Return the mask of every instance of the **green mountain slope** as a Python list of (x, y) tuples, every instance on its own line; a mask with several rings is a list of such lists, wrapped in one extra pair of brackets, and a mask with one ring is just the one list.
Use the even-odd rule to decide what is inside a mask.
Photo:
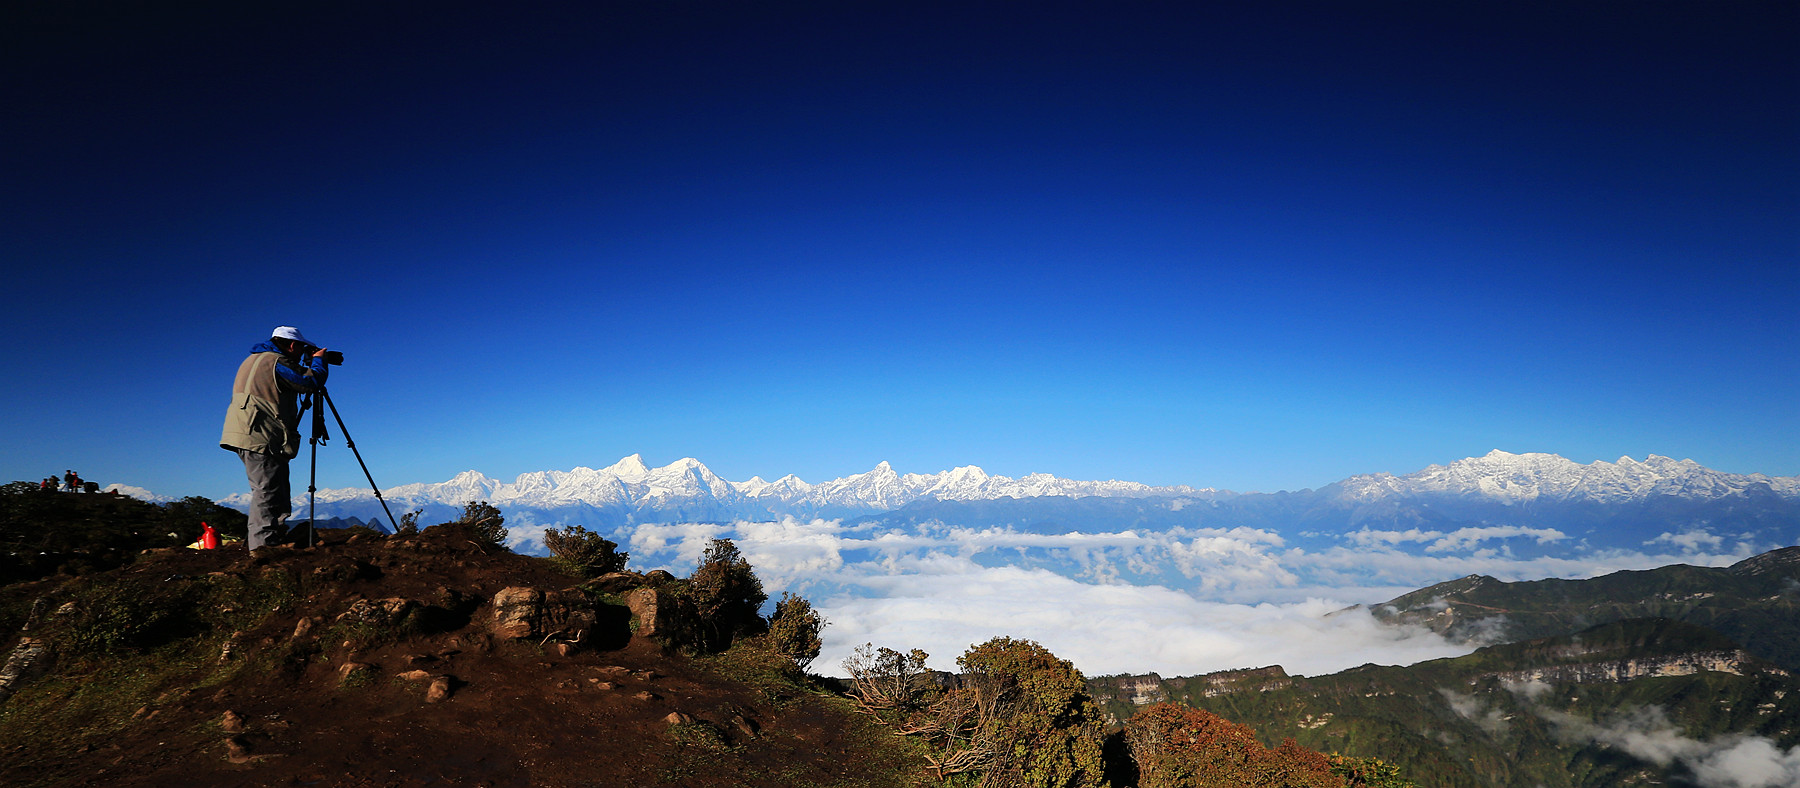
[(1514, 641), (1568, 634), (1600, 624), (1632, 618), (1661, 617), (1684, 621), (1717, 631), (1741, 645), (1747, 652), (1791, 670), (1800, 671), (1800, 547), (1790, 547), (1753, 557), (1725, 569), (1677, 565), (1642, 571), (1624, 571), (1586, 580), (1551, 579), (1509, 583), (1476, 574), (1412, 592), (1372, 609), (1377, 618), (1394, 623), (1423, 625), (1454, 639), (1484, 642)]
[(1289, 677), (1277, 667), (1165, 680), (1154, 676), (1096, 678), (1093, 691), (1109, 714), (1123, 720), (1140, 704), (1165, 699), (1201, 708), (1252, 727), (1266, 743), (1290, 737), (1310, 748), (1378, 758), (1394, 763), (1419, 784), (1452, 788), (1573, 788), (1666, 783), (1686, 777), (1711, 754), (1754, 736), (1783, 752), (1800, 745), (1800, 683), (1787, 671), (1749, 654), (1716, 632), (1670, 619), (1637, 619), (1607, 624), (1573, 635), (1485, 648), (1467, 656), (1398, 667), (1371, 665), (1317, 678)]

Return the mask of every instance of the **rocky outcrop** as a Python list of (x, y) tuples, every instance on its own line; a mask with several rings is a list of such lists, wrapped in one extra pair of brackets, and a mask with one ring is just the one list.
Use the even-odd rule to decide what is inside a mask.
[(635, 622), (634, 635), (668, 638), (683, 630), (678, 608), (673, 597), (659, 588), (646, 587), (634, 590), (626, 596), (626, 603)]
[(1144, 706), (1167, 701), (1169, 697), (1164, 680), (1157, 674), (1148, 674), (1108, 677), (1096, 679), (1089, 683), (1093, 686), (1096, 699), (1103, 701), (1115, 700), (1130, 703), (1136, 706)]
[(1589, 684), (1608, 683), (1621, 683), (1641, 678), (1683, 676), (1707, 672), (1718, 672), (1741, 676), (1767, 672), (1786, 677), (1787, 672), (1757, 660), (1744, 652), (1734, 650), (1701, 652), (1640, 658), (1628, 658), (1536, 667), (1489, 674), (1508, 683), (1523, 683), (1528, 682)]
[(576, 589), (545, 591), (536, 588), (515, 586), (506, 588), (497, 593), (492, 599), (493, 615), (491, 630), (495, 637), (508, 640), (558, 638), (564, 641), (579, 643), (588, 640), (596, 626), (597, 618), (594, 606), (582, 592)]
[(1197, 684), (1200, 696), (1213, 697), (1230, 693), (1255, 691), (1264, 692), (1285, 689), (1293, 685), (1293, 681), (1280, 665), (1261, 668), (1222, 671), (1185, 679), (1186, 682)]
[(4, 703), (17, 690), (18, 686), (30, 677), (40, 666), (48, 650), (48, 644), (37, 638), (24, 637), (20, 639), (17, 645), (0, 670), (0, 703)]

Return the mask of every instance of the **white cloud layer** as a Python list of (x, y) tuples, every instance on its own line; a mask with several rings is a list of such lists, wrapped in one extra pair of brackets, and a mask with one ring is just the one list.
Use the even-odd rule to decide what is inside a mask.
[(1783, 751), (1776, 742), (1765, 737), (1734, 734), (1702, 740), (1684, 736), (1660, 707), (1641, 707), (1621, 712), (1598, 722), (1539, 705), (1535, 701), (1543, 697), (1548, 687), (1535, 681), (1512, 689), (1528, 701), (1527, 706), (1532, 712), (1553, 724), (1559, 737), (1570, 743), (1592, 742), (1665, 767), (1678, 763), (1687, 769), (1702, 788), (1792, 788), (1800, 785), (1800, 745)]
[(1503, 527), (1408, 532), (1360, 531), (1343, 536), (1339, 544), (1311, 550), (1289, 545), (1278, 533), (1254, 528), (1208, 528), (1051, 534), (937, 524), (900, 529), (822, 520), (728, 524), (641, 524), (616, 534), (632, 554), (633, 568), (689, 572), (712, 537), (733, 538), (773, 595), (787, 589), (805, 595), (830, 620), (817, 668), (832, 673), (853, 648), (865, 642), (932, 653), (932, 666), (947, 670), (969, 646), (1001, 635), (1037, 640), (1090, 675), (1155, 672), (1170, 676), (1279, 664), (1295, 675), (1319, 675), (1367, 663), (1403, 664), (1469, 652), (1472, 646), (1449, 643), (1429, 631), (1385, 626), (1350, 605), (1380, 602), (1423, 586), (1475, 573), (1511, 580), (1587, 576), (1680, 563), (1723, 566), (1758, 552), (1752, 544), (1684, 535), (1651, 542), (1680, 552), (1608, 551), (1515, 557), (1508, 546), (1518, 539), (1535, 544), (1567, 542), (1556, 530)]

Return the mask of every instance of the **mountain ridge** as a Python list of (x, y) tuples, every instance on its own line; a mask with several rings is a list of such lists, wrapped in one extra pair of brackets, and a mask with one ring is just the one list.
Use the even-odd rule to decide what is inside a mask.
[[(1689, 459), (1679, 460), (1652, 454), (1641, 462), (1625, 456), (1616, 462), (1577, 463), (1552, 453), (1514, 454), (1496, 449), (1484, 456), (1435, 465), (1410, 474), (1359, 474), (1314, 490), (1276, 493), (1245, 493), (1183, 485), (1157, 486), (1122, 480), (1081, 481), (1036, 472), (1017, 478), (990, 474), (971, 464), (931, 474), (899, 473), (885, 460), (869, 471), (813, 484), (789, 473), (770, 483), (757, 476), (742, 482), (727, 481), (694, 457), (685, 457), (663, 466), (650, 468), (637, 453), (606, 467), (526, 472), (509, 483), (469, 469), (441, 483), (413, 483), (385, 489), (384, 496), (405, 506), (459, 505), (474, 500), (535, 509), (579, 507), (613, 512), (635, 522), (668, 515), (693, 519), (735, 519), (848, 516), (890, 512), (921, 501), (963, 502), (1056, 497), (1146, 498), (1200, 501), (1311, 494), (1348, 505), (1364, 506), (1386, 502), (1460, 501), (1489, 506), (1518, 507), (1544, 503), (1585, 504), (1639, 503), (1661, 499), (1716, 500), (1765, 494), (1800, 501), (1800, 478), (1717, 472)], [(375, 501), (371, 492), (357, 487), (319, 490), (316, 499), (322, 506)], [(248, 496), (240, 493), (221, 500), (227, 505), (244, 506)]]

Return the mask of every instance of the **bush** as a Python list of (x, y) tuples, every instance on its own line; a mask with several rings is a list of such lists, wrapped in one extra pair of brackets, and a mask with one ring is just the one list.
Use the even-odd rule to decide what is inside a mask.
[(617, 544), (598, 535), (579, 525), (573, 525), (562, 529), (551, 528), (546, 530), (544, 536), (545, 545), (552, 554), (552, 561), (565, 570), (580, 577), (589, 578), (623, 570), (630, 554), (617, 551)]
[(1303, 748), (1290, 739), (1273, 749), (1264, 747), (1249, 727), (1226, 720), (1206, 711), (1171, 703), (1152, 704), (1134, 715), (1126, 727), (1126, 736), (1139, 773), (1139, 788), (1235, 788), (1239, 786), (1264, 786), (1268, 788), (1343, 788), (1345, 780), (1334, 774), (1329, 761), (1322, 754)]
[(820, 631), (827, 623), (812, 607), (806, 599), (784, 592), (769, 622), (768, 640), (775, 651), (792, 659), (798, 668), (804, 671), (818, 656), (822, 648)]
[(504, 525), (504, 517), (498, 509), (485, 501), (467, 502), (463, 514), (455, 523), (469, 526), (478, 538), (491, 546), (504, 547), (508, 532)]
[(423, 514), (423, 510), (416, 509), (400, 516), (399, 521), (395, 529), (396, 535), (407, 536), (415, 535), (419, 532), (418, 519)]
[(1339, 754), (1327, 756), (1332, 773), (1343, 779), (1347, 788), (1418, 788), (1414, 782), (1403, 777), (1398, 767), (1373, 757), (1361, 758)]
[(702, 646), (709, 650), (722, 650), (736, 637), (759, 634), (767, 628), (759, 613), (760, 607), (768, 598), (749, 563), (730, 539), (714, 539), (710, 543), (701, 562), (687, 581), (687, 597), (694, 606), (696, 614), (705, 631)]
[(1088, 695), (1085, 677), (1069, 663), (1032, 641), (998, 637), (968, 650), (957, 662), (964, 669), (965, 692), (973, 692), (977, 710), (992, 710), (979, 714), (970, 741), (983, 743), (992, 749), (983, 777), (983, 785), (1018, 785), (1075, 788), (1103, 785), (1105, 772), (1101, 749), (1103, 730), (1099, 709)]

